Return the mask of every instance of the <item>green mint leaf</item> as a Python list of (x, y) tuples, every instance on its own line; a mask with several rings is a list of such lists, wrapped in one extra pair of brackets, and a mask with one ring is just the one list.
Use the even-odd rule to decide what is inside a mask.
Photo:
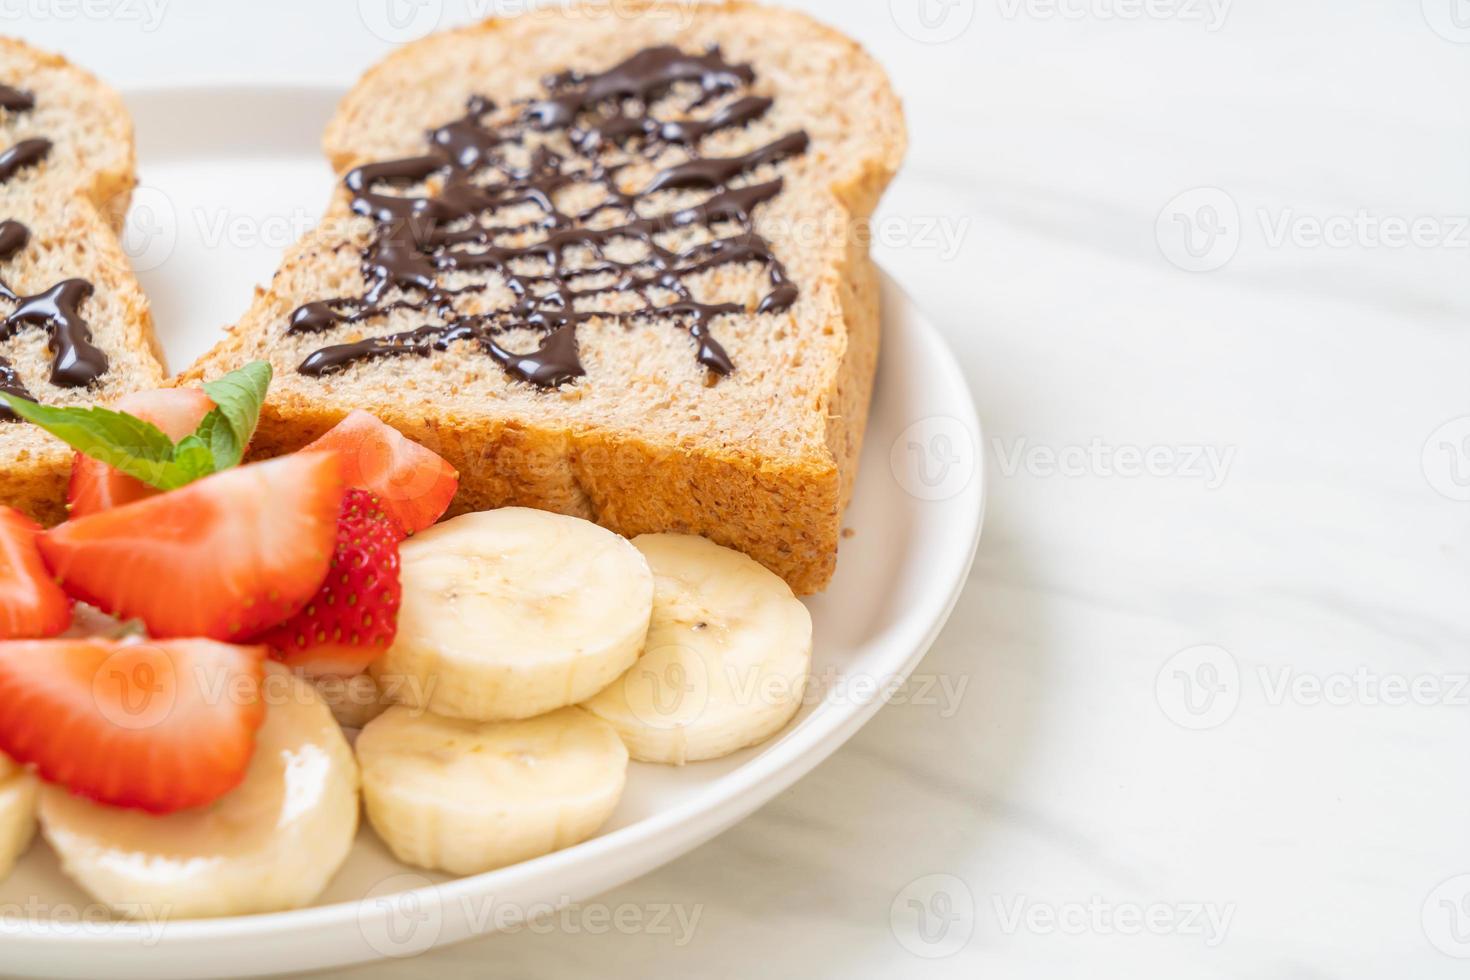
[(216, 472), (216, 457), (207, 443), (196, 434), (186, 437), (174, 446), (173, 458), (168, 475), (172, 487), (178, 487)]
[(187, 440), (197, 441), (209, 454), (213, 473), (235, 466), (240, 461), (245, 447), (239, 443), (228, 420), (219, 408), (215, 408), (204, 417), (195, 431)]
[(98, 407), (69, 407), (44, 405), (0, 391), (0, 398), (14, 413), (57, 437), (74, 449), (155, 487), (168, 490), (174, 487), (172, 469), (174, 446), (166, 434), (151, 424), (128, 414)]
[(32, 422), (82, 453), (161, 490), (171, 490), (238, 464), (256, 427), (272, 373), (269, 363), (257, 360), (202, 387), (217, 406), (207, 414), (193, 433), (176, 444), (156, 426), (125, 413), (99, 407), (48, 406), (0, 391), (0, 401), (23, 419)]
[(235, 430), (222, 410), (216, 407), (205, 416), (189, 439), (198, 441), (210, 454), (212, 471), (216, 472), (231, 468), (241, 462), (246, 446), (238, 440)]
[(201, 423), (195, 434), (208, 443), (214, 456), (216, 470), (224, 469), (239, 463), (256, 427), (272, 376), (270, 363), (256, 360), (202, 386), (217, 407)]

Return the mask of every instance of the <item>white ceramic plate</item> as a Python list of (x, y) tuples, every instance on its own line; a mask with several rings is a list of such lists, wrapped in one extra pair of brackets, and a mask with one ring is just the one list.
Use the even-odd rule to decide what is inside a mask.
[[(625, 797), (603, 833), (580, 846), (495, 872), (455, 881), (398, 865), (366, 829), (344, 869), (316, 906), (293, 912), (228, 919), (149, 923), (103, 921), (98, 908), (62, 875), (52, 851), (38, 843), (0, 888), (0, 972), (13, 975), (152, 978), (233, 976), (316, 969), (414, 953), (492, 930), (509, 909), (516, 917), (591, 897), (667, 862), (731, 826), (803, 775), (856, 732), (922, 657), (947, 617), (968, 573), (979, 536), (984, 496), (980, 430), (962, 374), (938, 333), (892, 281), (884, 278), (882, 355), (859, 481), (845, 524), (857, 532), (842, 544), (838, 571), (827, 593), (808, 601), (815, 624), (814, 693), (796, 721), (772, 741), (723, 760), (677, 768), (633, 764)], [(159, 330), (174, 366), (185, 365), (214, 341), (218, 330), (246, 308), (254, 283), (268, 281), (281, 249), (316, 218), (334, 180), (315, 148), (339, 93), (311, 88), (135, 91), (127, 97), (137, 124), (142, 178), (126, 242), (153, 303)]]

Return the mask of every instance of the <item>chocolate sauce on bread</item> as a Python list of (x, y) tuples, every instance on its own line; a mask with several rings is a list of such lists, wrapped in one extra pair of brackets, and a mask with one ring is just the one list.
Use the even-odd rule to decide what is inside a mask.
[[(711, 330), (720, 315), (781, 312), (797, 299), (797, 288), (767, 241), (754, 231), (753, 213), (782, 190), (783, 180), (744, 181), (755, 170), (807, 151), (809, 138), (799, 130), (737, 157), (703, 157), (698, 145), (710, 133), (747, 126), (771, 109), (772, 99), (747, 94), (734, 98), (705, 118), (657, 118), (649, 108), (661, 100), (673, 101), (686, 114), (737, 93), (756, 79), (750, 66), (727, 63), (717, 49), (694, 55), (665, 45), (644, 50), (601, 73), (564, 72), (545, 79), (545, 95), (516, 104), (507, 118), (485, 99), (471, 98), (464, 116), (430, 131), (426, 154), (360, 166), (344, 178), (355, 212), (377, 223), (361, 263), (365, 287), (360, 295), (309, 302), (292, 312), (288, 331), (310, 334), (408, 309), (436, 321), (408, 330), (320, 348), (298, 365), (299, 373), (317, 377), (375, 357), (430, 354), (462, 341), (473, 343), (515, 379), (549, 389), (586, 374), (578, 352), (577, 325), (590, 321), (669, 321), (688, 332), (697, 361), (720, 377), (736, 367)], [(751, 312), (743, 304), (700, 302), (687, 280), (717, 266), (748, 263), (764, 266), (770, 289)], [(618, 178), (631, 163), (654, 160), (675, 147), (688, 159), (659, 169), (637, 190), (625, 191)], [(515, 299), (505, 308), (467, 313), (458, 300), (486, 291), (490, 276), (498, 276)], [(651, 196), (668, 190), (703, 193), (698, 203), (655, 213)], [(543, 335), (536, 349), (521, 354), (503, 347), (504, 333), (528, 329)], [(710, 239), (678, 250), (661, 244), (670, 234), (696, 225), (708, 230)], [(591, 189), (598, 203), (570, 211), (557, 206), (560, 194)], [(623, 261), (609, 254), (611, 245), (640, 243), (640, 257)], [(632, 309), (595, 308), (613, 293), (637, 299)], [(568, 151), (553, 152), (546, 134), (563, 134)], [(450, 289), (443, 281), (456, 273), (470, 273), (469, 282)], [(535, 218), (505, 219), (505, 212), (530, 207)], [(407, 193), (427, 181), (438, 192)]]
[(8, 181), (22, 169), (39, 163), (48, 155), (52, 147), (51, 142), (43, 137), (22, 140), (0, 153), (0, 182)]
[(0, 83), (0, 108), (14, 112), (26, 111), (34, 108), (35, 103), (34, 96), (31, 92)]
[[(48, 347), (52, 354), (50, 382), (59, 387), (74, 388), (88, 386), (108, 370), (108, 356), (92, 343), (92, 333), (78, 310), (93, 291), (92, 283), (80, 278), (68, 278), (35, 295), (21, 295), (0, 280), (0, 298), (14, 303), (14, 310), (0, 321), (0, 341), (8, 340), (27, 326), (41, 327), (49, 333)], [(6, 182), (22, 170), (45, 160), (53, 145), (44, 138), (30, 138), (17, 143), (0, 154), (0, 183)], [(0, 264), (18, 255), (30, 241), (30, 229), (15, 219), (0, 220)], [(0, 83), (0, 108), (10, 112), (25, 112), (35, 107), (33, 93)], [(9, 361), (0, 357), (0, 391), (29, 399), (33, 399)], [(17, 415), (0, 405), (0, 421), (19, 421)]]

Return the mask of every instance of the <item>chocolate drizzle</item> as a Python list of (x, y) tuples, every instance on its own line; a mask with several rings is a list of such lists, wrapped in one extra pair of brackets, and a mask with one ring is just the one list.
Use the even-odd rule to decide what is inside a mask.
[[(55, 386), (71, 388), (87, 386), (107, 371), (107, 355), (93, 344), (91, 331), (79, 312), (80, 305), (94, 292), (91, 282), (71, 277), (33, 295), (22, 295), (0, 280), (0, 298), (15, 304), (12, 312), (0, 321), (0, 342), (10, 339), (27, 326), (41, 327), (49, 332), (48, 347), (52, 355), (50, 381)], [(0, 182), (8, 181), (20, 170), (45, 159), (53, 144), (44, 138), (24, 139), (0, 154)], [(30, 231), (22, 222), (12, 219), (0, 220), (0, 264), (14, 258), (30, 241)], [(0, 108), (13, 112), (27, 111), (35, 106), (32, 93), (0, 84)], [(34, 400), (9, 361), (0, 356), (0, 391)], [(19, 421), (18, 417), (5, 406), (0, 406), (0, 421)]]
[[(0, 262), (7, 261), (20, 251), (28, 243), (30, 235), (29, 229), (23, 224), (17, 221), (8, 219), (0, 222)], [(7, 359), (0, 357), (0, 391), (23, 398), (34, 400), (33, 396), (24, 385), (14, 367)], [(20, 421), (19, 417), (6, 406), (0, 404), (0, 422), (13, 422)]]
[[(807, 151), (808, 135), (796, 131), (740, 156), (703, 157), (698, 144), (713, 132), (747, 126), (771, 110), (770, 98), (741, 94), (702, 118), (656, 119), (649, 106), (665, 99), (688, 113), (733, 95), (755, 81), (751, 67), (726, 63), (717, 48), (695, 56), (667, 46), (646, 49), (599, 75), (567, 72), (545, 79), (546, 95), (514, 105), (504, 114), (485, 98), (471, 99), (465, 116), (430, 131), (424, 155), (361, 166), (344, 178), (355, 211), (378, 224), (362, 254), (363, 294), (307, 303), (292, 312), (288, 331), (312, 334), (406, 310), (437, 320), (408, 330), (321, 348), (307, 356), (297, 371), (317, 377), (378, 356), (427, 355), (461, 341), (473, 342), (515, 378), (540, 387), (557, 387), (584, 375), (576, 333), (579, 324), (598, 319), (620, 322), (659, 319), (677, 323), (690, 334), (698, 362), (722, 377), (735, 366), (710, 329), (718, 316), (750, 313), (743, 304), (700, 302), (687, 280), (720, 265), (758, 263), (765, 268), (771, 290), (755, 305), (755, 313), (779, 312), (794, 303), (798, 293), (767, 241), (754, 232), (754, 208), (782, 192), (782, 178), (742, 183), (753, 171)], [(509, 305), (486, 312), (461, 310), (460, 297), (483, 297), (496, 275), (513, 297)], [(653, 164), (671, 150), (683, 159), (658, 170), (635, 191), (625, 190), (624, 169), (641, 162)], [(535, 330), (543, 336), (536, 349), (520, 354), (502, 346), (501, 335), (514, 330)], [(654, 213), (652, 195), (664, 192), (702, 192), (699, 202)], [(677, 251), (663, 243), (671, 234), (702, 227), (709, 234)], [(565, 212), (556, 201), (563, 195), (591, 195), (597, 202)], [(632, 244), (640, 257), (620, 260), (610, 253)], [(565, 134), (566, 153), (551, 150), (551, 133)], [(408, 192), (427, 181), (438, 193)], [(452, 275), (462, 284), (451, 288), (442, 281)]]
[[(20, 170), (38, 163), (48, 155), (53, 144), (45, 138), (30, 138), (22, 140), (0, 153), (0, 182), (8, 181)], [(35, 107), (34, 95), (30, 92), (0, 83), (0, 108), (12, 113), (27, 112)]]
[(108, 369), (107, 355), (93, 344), (90, 330), (78, 311), (81, 303), (93, 294), (93, 286), (89, 281), (70, 277), (35, 295), (20, 297), (0, 282), (0, 298), (16, 301), (17, 307), (0, 325), (0, 341), (11, 338), (24, 326), (37, 326), (48, 330), (50, 335), (49, 348), (52, 354), (49, 382), (59, 387), (74, 388), (88, 386)]
[(0, 108), (13, 112), (27, 111), (33, 108), (35, 104), (34, 95), (30, 92), (0, 83)]
[(41, 137), (22, 140), (0, 153), (0, 182), (8, 181), (21, 169), (37, 164), (49, 154), (53, 144), (48, 140)]

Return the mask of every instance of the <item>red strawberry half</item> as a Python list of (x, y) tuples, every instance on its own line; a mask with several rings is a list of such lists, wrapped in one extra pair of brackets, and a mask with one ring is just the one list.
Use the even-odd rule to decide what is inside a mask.
[[(91, 457), (77, 452), (74, 458), (67, 498), (70, 516), (80, 517), (155, 495), (160, 491)], [(200, 388), (175, 388), (134, 392), (118, 400), (112, 407), (155, 425), (176, 442), (192, 433), (203, 418), (214, 406), (207, 394)]]
[(36, 542), (42, 528), (25, 515), (9, 507), (0, 506), (0, 639), (50, 637), (65, 631), (71, 620), (71, 603), (44, 565)]
[(330, 569), (321, 588), (295, 616), (257, 638), (269, 646), (278, 660), (311, 677), (358, 675), (385, 651), (395, 636), (400, 594), (398, 545), (404, 534), (386, 514), (374, 494), (351, 488), (344, 497), (337, 527), (337, 538)]
[(243, 780), (265, 710), (260, 696), (265, 650), (201, 640), (121, 641), (93, 638), (0, 642), (0, 750), (20, 762), (34, 765), (41, 777), (97, 802), (141, 809), (160, 814), (211, 803)]
[(377, 496), (383, 508), (409, 534), (431, 526), (444, 512), (458, 489), (458, 474), (448, 462), (429, 449), (411, 440), (366, 411), (354, 410), (334, 427), (308, 446), (306, 450), (335, 450), (343, 457), (343, 478), (347, 485), (369, 491)]
[(333, 553), (342, 488), (337, 457), (331, 453), (304, 453), (224, 471), (170, 492), (67, 522), (44, 533), (39, 540), (41, 553), (68, 593), (119, 617), (141, 619), (152, 636), (200, 636), (223, 640), (253, 635), (294, 615), (321, 586)]

